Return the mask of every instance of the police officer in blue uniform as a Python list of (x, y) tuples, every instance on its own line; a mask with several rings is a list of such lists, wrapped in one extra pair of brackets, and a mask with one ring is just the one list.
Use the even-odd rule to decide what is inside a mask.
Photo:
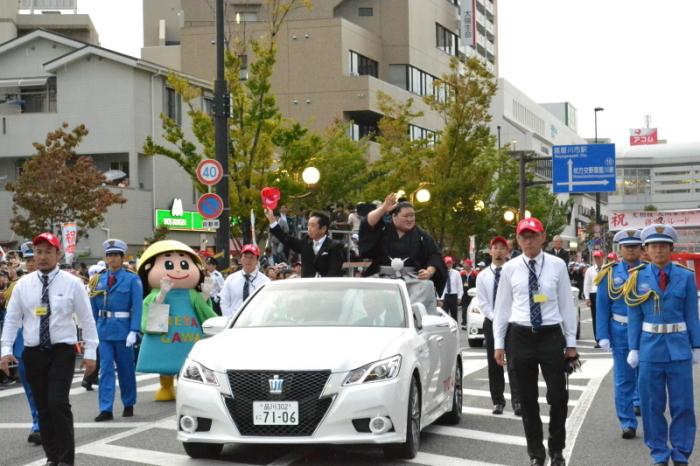
[[(18, 366), (19, 374), (28, 402), (32, 419), (32, 426), (27, 441), (36, 445), (42, 445), (41, 436), (39, 426), (39, 415), (31, 388), (27, 380), (25, 366), (22, 356), (24, 349), (23, 328), (19, 328), (13, 347), (13, 353), (18, 360)], [(23, 243), (20, 247), (20, 251), (25, 262), (25, 267), (27, 274), (37, 270), (34, 261), (33, 243), (30, 241)], [(10, 290), (7, 297), (6, 302), (9, 302), (9, 297), (12, 291)]]
[(639, 405), (637, 386), (637, 371), (626, 362), (629, 351), (628, 340), (628, 317), (627, 306), (623, 298), (623, 288), (629, 277), (629, 270), (639, 266), (641, 253), (641, 231), (636, 229), (626, 229), (618, 232), (612, 240), (621, 246), (622, 261), (618, 263), (610, 262), (602, 269), (594, 281), (597, 286), (596, 307), (596, 334), (599, 338), (600, 347), (613, 353), (614, 371), (614, 391), (616, 412), (621, 426), (623, 439), (631, 439), (636, 436), (637, 424), (636, 411)]
[[(639, 388), (645, 443), (650, 449), (655, 466), (667, 465), (671, 458), (674, 465), (687, 465), (693, 449), (696, 430), (693, 390), (693, 364), (700, 362), (700, 325), (698, 317), (697, 289), (693, 272), (671, 262), (671, 252), (678, 237), (674, 227), (655, 223), (643, 229), (640, 235), (652, 263), (641, 265), (632, 272), (624, 291), (629, 320), (628, 333), (630, 351), (627, 362), (633, 367), (639, 366)], [(664, 415), (668, 403), (671, 418), (670, 429)]]
[(141, 322), (143, 291), (141, 281), (137, 275), (123, 267), (124, 257), (127, 247), (124, 241), (116, 239), (109, 239), (103, 243), (106, 259), (107, 269), (101, 273), (96, 287), (91, 296), (91, 301), (99, 338), (100, 371), (99, 376), (99, 415), (95, 418), (95, 422), (113, 420), (113, 405), (115, 393), (115, 364), (118, 376), (122, 402), (124, 407), (123, 417), (132, 417), (137, 394), (133, 346), (136, 342)]

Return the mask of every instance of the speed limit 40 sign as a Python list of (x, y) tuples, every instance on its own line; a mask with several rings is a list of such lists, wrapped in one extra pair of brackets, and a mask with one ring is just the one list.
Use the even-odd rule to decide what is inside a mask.
[(196, 175), (199, 182), (208, 186), (212, 186), (218, 183), (223, 178), (223, 167), (216, 159), (203, 159), (198, 165), (196, 171)]

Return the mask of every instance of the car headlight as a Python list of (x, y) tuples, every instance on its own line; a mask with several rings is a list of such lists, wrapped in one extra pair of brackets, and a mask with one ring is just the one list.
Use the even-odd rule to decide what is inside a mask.
[(401, 355), (396, 355), (386, 359), (371, 363), (356, 369), (350, 371), (342, 385), (350, 385), (359, 384), (367, 382), (381, 381), (395, 378), (399, 372), (401, 364)]
[(209, 385), (219, 385), (214, 371), (209, 369), (195, 361), (187, 359), (184, 364), (180, 376), (184, 379)]

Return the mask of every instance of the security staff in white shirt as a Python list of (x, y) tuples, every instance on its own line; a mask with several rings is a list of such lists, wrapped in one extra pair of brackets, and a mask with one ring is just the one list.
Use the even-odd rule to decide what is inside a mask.
[[(492, 258), (491, 265), (476, 276), (476, 305), (484, 317), (483, 328), (484, 337), (486, 344), (486, 354), (488, 366), (489, 387), (493, 404), (493, 414), (502, 415), (506, 402), (504, 397), (505, 381), (503, 368), (498, 365), (494, 357), (494, 339), (493, 326), (494, 312), (493, 308), (496, 299), (497, 289), (500, 279), (502, 268), (508, 258), (509, 250), (507, 241), (504, 237), (496, 236), (490, 242), (489, 252)], [(514, 414), (521, 415), (521, 409), (517, 381), (510, 360), (507, 361), (511, 399)], [(506, 340), (507, 356), (510, 352)]]
[(43, 233), (33, 238), (35, 263), (38, 270), (24, 276), (17, 284), (8, 305), (4, 329), (1, 338), (1, 350), (0, 369), (7, 373), (9, 363), (17, 361), (11, 351), (18, 329), (22, 326), (25, 345), (23, 355), (27, 377), (37, 404), (42, 444), (47, 456), (47, 465), (74, 465), (75, 448), (74, 443), (73, 417), (69, 400), (69, 393), (73, 378), (75, 365), (75, 344), (77, 340), (77, 332), (73, 317), (75, 313), (83, 330), (85, 349), (83, 365), (87, 374), (95, 370), (95, 357), (98, 339), (89, 299), (82, 281), (77, 277), (58, 268), (58, 262), (61, 257), (60, 240), (51, 233)]
[(546, 238), (544, 227), (538, 219), (531, 217), (520, 220), (516, 229), (516, 238), (524, 254), (509, 261), (503, 266), (496, 299), (494, 322), (494, 357), (501, 366), (505, 365), (505, 337), (510, 325), (509, 337), (511, 358), (520, 393), (523, 422), (531, 466), (543, 466), (546, 458), (543, 442), (542, 422), (539, 413), (538, 390), (538, 374), (540, 368), (547, 387), (546, 398), (550, 407), (549, 437), (548, 442), (549, 454), (552, 466), (565, 466), (565, 460), (562, 453), (565, 447), (568, 394), (564, 369), (566, 358), (576, 357), (576, 318), (567, 266), (563, 260), (541, 250)]
[(258, 259), (260, 255), (260, 250), (255, 244), (245, 244), (241, 250), (241, 270), (229, 275), (225, 281), (221, 295), (221, 307), (222, 315), (231, 318), (236, 316), (241, 306), (248, 297), (257, 289), (265, 283), (271, 281), (259, 270), (258, 263)]
[(444, 311), (449, 313), (456, 322), (458, 318), (458, 308), (463, 296), (464, 290), (462, 284), (461, 275), (453, 267), (454, 259), (450, 256), (444, 256), (444, 262), (448, 273), (446, 283), (442, 296), (440, 297), (441, 305)]
[(602, 250), (595, 250), (592, 255), (594, 264), (587, 268), (584, 276), (583, 291), (586, 304), (590, 308), (594, 338), (596, 342), (595, 347), (599, 349), (596, 325), (596, 317), (597, 285), (594, 281), (604, 264), (605, 256)]

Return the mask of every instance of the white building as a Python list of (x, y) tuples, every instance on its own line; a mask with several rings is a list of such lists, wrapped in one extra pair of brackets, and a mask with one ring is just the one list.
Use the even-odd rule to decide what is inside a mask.
[[(89, 236), (78, 243), (77, 257), (87, 260), (102, 256), (101, 243), (109, 236), (125, 240), (130, 246), (130, 254), (136, 253), (143, 245), (144, 238), (151, 237), (156, 218), (155, 209), (170, 209), (175, 198), (181, 199), (185, 211), (195, 211), (196, 194), (189, 176), (173, 161), (161, 156), (152, 157), (143, 155), (143, 145), (149, 135), (156, 143), (168, 146), (162, 135), (160, 114), (164, 113), (180, 121), (184, 132), (193, 141), (189, 118), (177, 94), (167, 86), (167, 68), (49, 31), (38, 30), (0, 44), (0, 179), (3, 183), (17, 178), (23, 161), (34, 153), (32, 142), (44, 142), (47, 133), (67, 122), (71, 128), (83, 123), (90, 132), (78, 149), (78, 155), (90, 155), (101, 172), (112, 169), (124, 171), (128, 177), (128, 187), (111, 189), (119, 190), (128, 202), (121, 206), (111, 206), (101, 227), (88, 232)], [(16, 237), (9, 227), (13, 194), (4, 190), (0, 195), (0, 241), (13, 246), (25, 239)], [(205, 231), (200, 228), (187, 232), (175, 233), (172, 237), (198, 247)], [(211, 90), (210, 83), (193, 77), (187, 77), (193, 85)], [(209, 234), (209, 244), (213, 244), (213, 235)]]
[(460, 12), (460, 51), (467, 56), (478, 57), (492, 74), (498, 77), (498, 41), (497, 0), (448, 0), (459, 6)]

